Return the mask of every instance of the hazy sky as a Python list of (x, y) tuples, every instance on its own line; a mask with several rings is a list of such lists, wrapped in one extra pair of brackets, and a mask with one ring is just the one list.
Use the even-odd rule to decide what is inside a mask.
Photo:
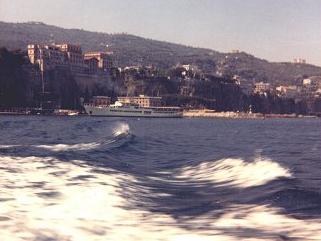
[(0, 20), (10, 22), (39, 21), (68, 28), (80, 28), (88, 30), (112, 33), (119, 32), (125, 32), (149, 38), (179, 43), (199, 47), (205, 47), (220, 51), (227, 52), (233, 49), (239, 49), (263, 58), (273, 61), (291, 61), (296, 57), (306, 58), (309, 63), (321, 65), (321, 0), (0, 0)]

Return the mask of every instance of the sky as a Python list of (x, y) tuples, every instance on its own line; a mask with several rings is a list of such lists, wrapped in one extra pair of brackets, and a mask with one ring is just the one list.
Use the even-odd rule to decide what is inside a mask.
[(295, 58), (304, 58), (309, 63), (321, 66), (321, 0), (0, 0), (0, 21), (13, 22), (40, 21), (49, 24), (67, 28), (74, 28), (111, 33), (119, 33), (123, 32), (157, 40), (162, 40), (197, 47), (210, 48), (222, 52), (229, 52), (234, 49), (238, 49), (270, 61), (291, 61)]

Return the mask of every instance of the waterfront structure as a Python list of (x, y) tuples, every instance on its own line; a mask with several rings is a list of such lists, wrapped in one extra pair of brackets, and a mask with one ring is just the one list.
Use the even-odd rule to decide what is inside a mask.
[(103, 71), (107, 71), (112, 68), (112, 61), (111, 57), (112, 53), (110, 52), (88, 52), (84, 54), (84, 57), (85, 61), (88, 60), (92, 59), (96, 59), (98, 62), (98, 69), (102, 70)]
[(141, 107), (149, 107), (154, 106), (152, 107), (157, 107), (161, 106), (161, 97), (153, 97), (142, 95), (137, 96), (139, 97), (118, 97), (118, 101), (124, 104), (135, 104)]

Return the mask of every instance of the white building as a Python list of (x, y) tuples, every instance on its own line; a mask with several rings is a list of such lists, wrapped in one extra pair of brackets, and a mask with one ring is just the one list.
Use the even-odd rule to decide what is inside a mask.
[(277, 94), (280, 96), (288, 98), (294, 98), (298, 97), (301, 91), (301, 88), (297, 86), (293, 85), (289, 86), (280, 86), (276, 87)]
[(267, 92), (270, 92), (272, 90), (271, 85), (270, 83), (258, 82), (259, 83), (255, 83), (254, 88), (254, 93), (263, 94)]
[(303, 80), (303, 85), (311, 85), (312, 82), (311, 79), (308, 78)]

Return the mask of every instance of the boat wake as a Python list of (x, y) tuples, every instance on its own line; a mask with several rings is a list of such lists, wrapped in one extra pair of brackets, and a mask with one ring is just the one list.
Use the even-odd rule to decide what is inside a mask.
[(35, 147), (52, 151), (56, 152), (67, 151), (76, 151), (89, 150), (94, 149), (100, 146), (102, 144), (95, 142), (91, 143), (70, 144), (63, 144), (45, 145), (37, 145), (33, 146)]
[(18, 145), (0, 145), (0, 149), (8, 149), (20, 146)]
[[(106, 168), (101, 173), (96, 166), (94, 170), (84, 162), (77, 160), (66, 162), (50, 157), (41, 158), (32, 156), (24, 157), (0, 156), (1, 195), (0, 236), (2, 240), (11, 241), (28, 240), (79, 241), (95, 240), (100, 241), (106, 240), (115, 241), (121, 240), (196, 241), (203, 240), (207, 241), (270, 240), (321, 240), (320, 219), (301, 220), (282, 214), (282, 209), (259, 205), (231, 205), (225, 208), (224, 213), (218, 217), (214, 210), (200, 216), (183, 219), (178, 222), (175, 217), (165, 213), (151, 212), (142, 208), (138, 209), (130, 203), (141, 191), (149, 192), (138, 185), (138, 182), (134, 176)], [(125, 192), (123, 187), (128, 187)]]
[(216, 161), (212, 161), (204, 162), (196, 166), (185, 167), (178, 173), (178, 178), (189, 179), (197, 181), (213, 182), (218, 186), (234, 186), (244, 188), (263, 185), (271, 181), (283, 177), (288, 178), (292, 177), (290, 171), (279, 164), (269, 159), (263, 159), (260, 157), (251, 162), (247, 162), (241, 159), (237, 159), (229, 158)]
[(100, 148), (108, 147), (109, 144), (114, 143), (126, 138), (131, 135), (129, 125), (126, 123), (121, 122), (117, 122), (115, 126), (115, 127), (112, 128), (112, 133), (110, 137), (105, 140), (101, 140), (93, 142), (86, 143), (66, 144), (62, 143), (56, 144), (52, 144), (30, 145), (0, 145), (0, 149), (7, 149), (19, 147), (33, 147), (51, 151), (53, 152), (76, 151), (85, 151), (94, 150)]

